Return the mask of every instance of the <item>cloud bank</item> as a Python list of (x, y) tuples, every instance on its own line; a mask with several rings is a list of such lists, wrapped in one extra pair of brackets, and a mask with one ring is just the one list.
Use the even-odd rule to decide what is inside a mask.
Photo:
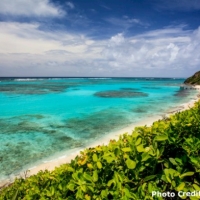
[[(64, 11), (60, 8), (56, 6), (49, 2), (49, 0), (8, 0), (10, 1), (5, 0), (1, 0), (0, 3), (0, 13), (6, 15), (19, 16), (34, 17), (55, 17), (62, 16), (64, 13)], [(70, 4), (71, 6), (74, 4)]]
[(44, 31), (39, 28), (41, 24), (31, 24), (11, 22), (0, 22), (0, 42), (1, 46), (0, 53), (0, 75), (3, 76), (163, 76), (167, 76), (174, 71), (173, 77), (183, 76), (187, 76), (188, 69), (195, 71), (199, 69), (200, 61), (200, 56), (198, 52), (200, 52), (200, 27), (194, 31), (186, 31), (179, 27), (169, 28), (151, 31), (132, 37), (127, 37), (122, 33), (114, 34), (110, 39), (98, 40), (91, 39), (85, 35), (73, 33), (69, 33), (65, 31)]

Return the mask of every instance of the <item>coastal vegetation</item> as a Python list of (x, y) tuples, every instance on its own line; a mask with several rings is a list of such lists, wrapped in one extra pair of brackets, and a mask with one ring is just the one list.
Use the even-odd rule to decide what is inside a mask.
[(197, 72), (192, 76), (186, 79), (184, 83), (186, 84), (199, 85), (200, 85), (200, 71)]
[[(178, 191), (189, 192), (200, 191), (200, 159), (199, 155), (200, 151), (200, 102), (197, 102), (194, 107), (161, 120), (154, 122), (151, 127), (144, 126), (135, 128), (131, 135), (125, 134), (121, 135), (119, 140), (111, 140), (109, 144), (86, 149), (79, 154), (71, 163), (62, 165), (53, 171), (41, 171), (37, 174), (25, 179), (16, 179), (14, 183), (0, 191), (0, 200), (7, 200), (27, 199), (37, 200), (54, 199), (58, 200), (65, 199), (71, 200), (78, 199), (82, 200), (121, 199), (125, 200), (132, 199), (138, 200), (141, 199), (156, 199), (158, 200), (166, 198), (161, 196), (156, 196), (152, 197), (152, 192), (157, 191), (161, 193), (170, 192), (176, 195), (176, 197), (165, 199), (186, 199), (186, 196), (177, 197)], [(192, 195), (189, 199), (194, 200), (199, 199)]]

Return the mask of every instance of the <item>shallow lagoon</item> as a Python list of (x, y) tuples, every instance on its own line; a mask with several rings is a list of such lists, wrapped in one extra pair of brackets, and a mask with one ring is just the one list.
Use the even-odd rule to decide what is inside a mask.
[(145, 78), (110, 78), (106, 79), (90, 78), (63, 78), (59, 79), (2, 79), (0, 83), (0, 176), (2, 179), (16, 174), (23, 169), (25, 165), (32, 165), (36, 162), (46, 159), (56, 153), (77, 148), (82, 148), (112, 131), (120, 129), (130, 124), (141, 120), (149, 116), (157, 115), (161, 115), (176, 106), (186, 102), (195, 96), (195, 91), (185, 90), (180, 90), (180, 85), (185, 79), (166, 79), (158, 78), (145, 80)]

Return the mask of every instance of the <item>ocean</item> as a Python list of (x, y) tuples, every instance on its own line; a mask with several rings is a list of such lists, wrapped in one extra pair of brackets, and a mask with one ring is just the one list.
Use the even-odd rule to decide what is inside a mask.
[(111, 132), (121, 129), (133, 123), (139, 122), (148, 117), (159, 115), (161, 116), (175, 107), (187, 102), (196, 96), (196, 91), (192, 90), (181, 90), (179, 86), (183, 83), (184, 79), (167, 78), (0, 78), (0, 180), (14, 177), (20, 172), (29, 167), (33, 166), (37, 163), (45, 162), (51, 157), (60, 153), (85, 148), (94, 141), (97, 141)]

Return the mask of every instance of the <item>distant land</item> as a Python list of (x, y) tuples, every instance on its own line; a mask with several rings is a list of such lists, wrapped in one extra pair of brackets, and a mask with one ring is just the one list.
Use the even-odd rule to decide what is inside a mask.
[(186, 84), (199, 85), (200, 85), (200, 71), (197, 72), (192, 76), (186, 79), (184, 83)]

